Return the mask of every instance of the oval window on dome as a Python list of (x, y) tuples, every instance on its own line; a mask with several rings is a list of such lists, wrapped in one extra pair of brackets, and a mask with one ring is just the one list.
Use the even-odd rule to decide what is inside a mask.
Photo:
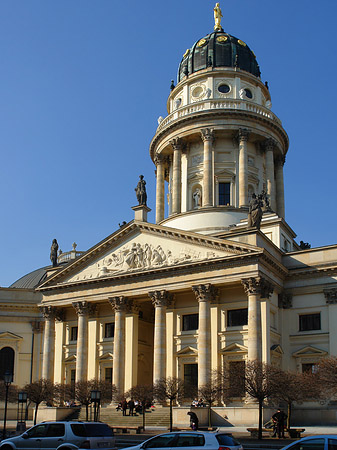
[(200, 86), (198, 86), (194, 88), (192, 92), (192, 96), (196, 98), (198, 98), (202, 96), (203, 92), (203, 88)]
[(230, 90), (230, 86), (226, 84), (220, 84), (218, 87), (218, 91), (221, 93), (225, 94), (229, 92)]
[(217, 38), (217, 42), (218, 42), (222, 43), (227, 41), (228, 37), (226, 36), (220, 35), (222, 36), (218, 36)]
[(238, 42), (238, 43), (244, 47), (246, 47), (246, 43), (239, 39)]
[(252, 99), (253, 97), (252, 91), (249, 89), (245, 88), (244, 91), (247, 98)]

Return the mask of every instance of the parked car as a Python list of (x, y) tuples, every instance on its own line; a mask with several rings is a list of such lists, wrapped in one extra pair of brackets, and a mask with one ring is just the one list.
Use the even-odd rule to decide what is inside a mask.
[(324, 450), (337, 450), (337, 435), (334, 435), (318, 435), (306, 437), (299, 440), (287, 446), (283, 447), (283, 450)]
[(4, 440), (0, 443), (0, 450), (14, 450), (18, 449), (33, 450), (39, 449), (54, 450), (98, 449), (115, 450), (115, 439), (112, 430), (107, 424), (95, 422), (90, 422), (59, 421), (55, 422), (43, 422), (31, 428), (19, 436), (12, 437)]
[(187, 431), (185, 432), (172, 432), (159, 435), (153, 437), (136, 446), (130, 447), (126, 450), (160, 449), (174, 448), (176, 449), (189, 447), (194, 449), (221, 450), (243, 450), (242, 445), (234, 438), (229, 434), (217, 432)]

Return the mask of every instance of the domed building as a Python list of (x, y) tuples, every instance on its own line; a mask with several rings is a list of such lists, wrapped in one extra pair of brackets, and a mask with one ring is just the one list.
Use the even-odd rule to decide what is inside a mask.
[[(176, 87), (172, 84), (167, 103), (168, 116), (159, 119), (158, 128), (150, 144), (150, 155), (156, 167), (156, 224), (147, 222), (148, 207), (140, 179), (139, 205), (133, 207), (135, 218), (89, 250), (64, 264), (31, 274), (13, 285), (12, 290), (42, 276), (33, 290), (38, 299), (44, 327), (40, 376), (62, 384), (95, 378), (109, 380), (123, 393), (138, 384), (148, 384), (165, 377), (178, 377), (196, 388), (209, 384), (212, 371), (221, 369), (227, 364), (239, 366), (256, 359), (298, 372), (312, 370), (320, 358), (328, 354), (337, 355), (337, 281), (337, 245), (317, 249), (295, 243), (296, 235), (285, 220), (283, 169), (289, 141), (280, 119), (273, 112), (268, 84), (261, 81), (261, 72), (254, 53), (245, 42), (224, 32), (218, 20), (213, 31), (200, 39), (186, 51), (179, 65)], [(226, 404), (226, 414), (232, 411), (233, 424), (257, 423), (257, 408), (253, 405), (243, 407), (245, 399), (237, 399), (236, 404)], [(224, 408), (217, 408), (219, 417), (225, 417)], [(233, 412), (236, 408), (242, 409), (240, 415)]]

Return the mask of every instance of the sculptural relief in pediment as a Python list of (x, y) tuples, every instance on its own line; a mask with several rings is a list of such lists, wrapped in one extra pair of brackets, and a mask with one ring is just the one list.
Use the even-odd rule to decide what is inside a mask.
[(211, 249), (188, 246), (175, 245), (166, 241), (151, 243), (143, 242), (135, 240), (106, 254), (105, 256), (65, 281), (66, 282), (71, 282), (99, 278), (127, 272), (140, 271), (167, 266), (172, 266), (186, 262), (201, 260), (206, 260), (223, 256), (223, 252), (215, 251)]

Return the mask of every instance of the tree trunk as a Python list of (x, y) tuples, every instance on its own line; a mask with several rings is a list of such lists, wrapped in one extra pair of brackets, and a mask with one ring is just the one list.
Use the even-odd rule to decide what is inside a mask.
[(37, 419), (37, 414), (39, 405), (37, 402), (36, 404), (34, 418), (34, 425), (36, 425)]
[(172, 432), (173, 428), (173, 401), (174, 400), (170, 399), (170, 432)]
[(89, 405), (88, 404), (84, 405), (86, 406), (86, 421), (88, 421), (89, 413)]
[(142, 403), (143, 422), (143, 431), (145, 431), (145, 419), (146, 407), (146, 403), (144, 400)]
[(287, 429), (290, 429), (291, 423), (291, 418), (292, 406), (291, 402), (288, 402), (288, 410), (287, 425)]
[(258, 439), (262, 439), (262, 408), (263, 404), (262, 401), (259, 400), (258, 406), (259, 408), (259, 414), (258, 431)]
[(211, 411), (211, 406), (209, 406), (208, 415), (208, 428), (211, 428), (212, 427), (211, 418), (211, 413), (212, 409)]

